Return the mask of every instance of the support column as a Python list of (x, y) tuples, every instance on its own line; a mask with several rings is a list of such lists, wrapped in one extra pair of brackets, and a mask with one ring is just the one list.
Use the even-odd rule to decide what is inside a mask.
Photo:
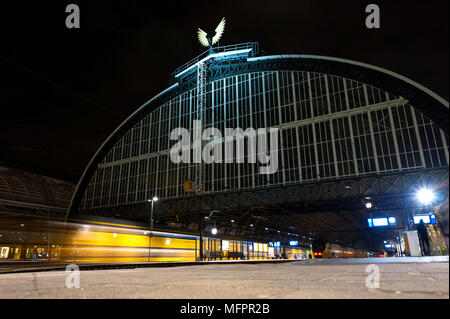
[(203, 258), (203, 216), (200, 215), (199, 224), (199, 234), (200, 232), (199, 241), (199, 258), (202, 262)]

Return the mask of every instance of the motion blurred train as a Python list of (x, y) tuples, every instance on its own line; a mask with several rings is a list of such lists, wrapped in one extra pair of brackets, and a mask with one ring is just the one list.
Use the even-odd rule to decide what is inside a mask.
[[(126, 221), (88, 217), (83, 216), (78, 219), (74, 218), (66, 222), (54, 220), (50, 222), (44, 219), (36, 218), (8, 218), (0, 219), (0, 259), (27, 260), (82, 263), (141, 262), (195, 261), (200, 260), (235, 259), (270, 259), (281, 258), (294, 259), (317, 258), (367, 258), (367, 253), (363, 250), (346, 247), (330, 243), (313, 244), (313, 252), (307, 247), (282, 245), (271, 242), (267, 243), (247, 241), (234, 238), (224, 238), (203, 236), (201, 241), (197, 234), (157, 229), (151, 232), (145, 225)], [(203, 246), (202, 257), (200, 253), (201, 244)]]
[(357, 249), (349, 247), (344, 247), (337, 244), (330, 243), (320, 244), (316, 244), (313, 249), (314, 258), (368, 258), (368, 252), (361, 249)]
[[(49, 221), (41, 219), (21, 219), (9, 218), (0, 220), (0, 244), (1, 258), (17, 260), (37, 260), (59, 262), (88, 263), (180, 261), (191, 261), (200, 260), (200, 237), (195, 234), (181, 233), (173, 231), (150, 230), (144, 226), (123, 221), (113, 222), (105, 220), (88, 220), (84, 219), (73, 219), (67, 222), (61, 221)], [(203, 237), (201, 241), (203, 246), (203, 260), (230, 259), (262, 259), (281, 258), (268, 243), (243, 241), (230, 238)], [(293, 259), (310, 253), (299, 248), (283, 247), (284, 257)]]

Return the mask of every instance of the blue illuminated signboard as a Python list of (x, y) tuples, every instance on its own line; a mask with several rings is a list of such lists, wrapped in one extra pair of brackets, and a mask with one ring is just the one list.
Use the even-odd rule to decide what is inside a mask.
[(297, 246), (298, 245), (298, 241), (291, 241), (289, 242), (290, 246)]
[(419, 224), (422, 219), (425, 224), (436, 224), (436, 215), (434, 214), (430, 214), (432, 215), (417, 215), (413, 216), (413, 220), (414, 224)]
[(375, 227), (389, 226), (393, 226), (396, 225), (396, 218), (394, 217), (382, 217), (380, 218), (369, 218), (368, 221), (368, 225), (370, 228)]

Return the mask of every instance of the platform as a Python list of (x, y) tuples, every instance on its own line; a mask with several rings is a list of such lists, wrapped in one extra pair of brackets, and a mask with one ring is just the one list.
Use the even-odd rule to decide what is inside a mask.
[[(419, 259), (413, 258), (388, 258), (352, 259), (322, 259), (287, 262), (265, 262), (251, 261), (252, 263), (231, 261), (190, 263), (187, 267), (145, 267), (122, 269), (82, 270), (80, 274), (80, 289), (65, 289), (66, 272), (61, 270), (42, 272), (6, 273), (0, 274), (0, 298), (142, 298), (221, 299), (225, 298), (240, 299), (262, 299), (271, 298), (280, 299), (312, 298), (401, 299), (421, 298), (442, 299), (449, 298), (449, 269), (448, 258), (427, 257)], [(378, 265), (380, 274), (380, 288), (367, 288), (366, 281), (368, 275), (366, 271), (369, 264)]]

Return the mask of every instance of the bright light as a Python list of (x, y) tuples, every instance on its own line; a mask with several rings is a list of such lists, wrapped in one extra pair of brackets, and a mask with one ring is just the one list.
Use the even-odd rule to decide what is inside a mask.
[(234, 220), (233, 219), (229, 222), (234, 223)]
[(365, 205), (366, 208), (368, 209), (372, 208), (372, 203), (371, 202), (367, 202)]
[(217, 234), (218, 230), (217, 232), (217, 228), (213, 227), (215, 228), (212, 228), (211, 232), (213, 235)]
[(373, 226), (387, 226), (388, 224), (388, 219), (386, 218), (374, 218), (373, 221)]
[(250, 224), (250, 227), (253, 227), (253, 224)]
[(153, 200), (155, 202), (159, 200), (159, 199), (157, 196), (153, 197), (152, 201)]
[(170, 245), (170, 241), (171, 243), (170, 239), (167, 239), (165, 242), (166, 245)]
[(113, 233), (113, 234), (114, 239), (117, 235), (116, 233)]
[(422, 203), (426, 205), (431, 203), (434, 199), (435, 198), (435, 194), (429, 189), (428, 189), (422, 188), (424, 189), (420, 189), (416, 194), (417, 199)]

